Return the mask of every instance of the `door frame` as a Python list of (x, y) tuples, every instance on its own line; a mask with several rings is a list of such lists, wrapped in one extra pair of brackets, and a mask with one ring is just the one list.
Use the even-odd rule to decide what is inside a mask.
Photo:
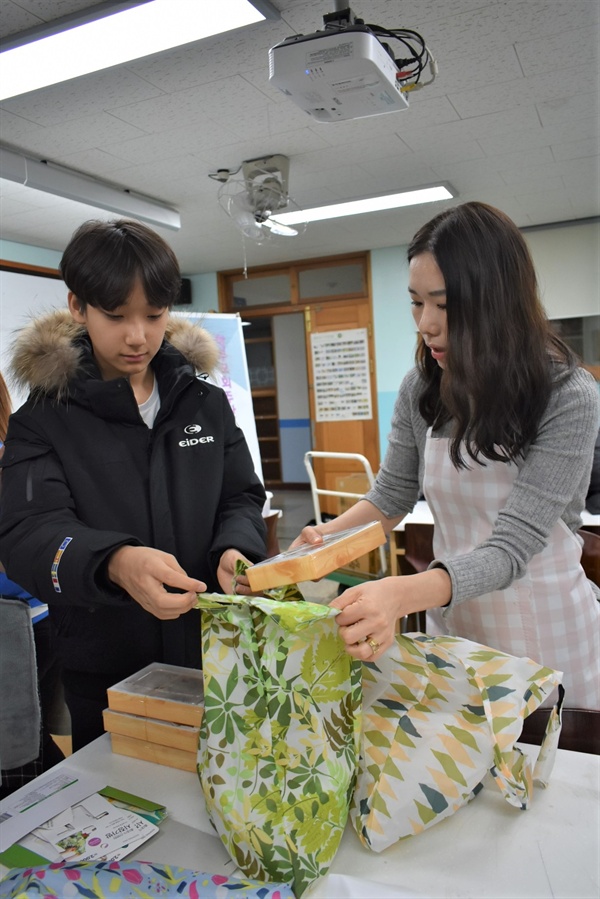
[[(354, 253), (305, 259), (298, 262), (280, 263), (252, 267), (245, 273), (243, 269), (229, 270), (217, 273), (219, 311), (239, 314), (248, 320), (303, 312), (305, 323), (305, 347), (307, 367), (307, 388), (311, 413), (311, 434), (315, 437), (314, 400), (311, 389), (312, 361), (310, 353), (310, 334), (306, 326), (307, 318), (312, 320), (312, 312), (318, 307), (328, 307), (333, 311), (348, 305), (367, 306), (369, 327), (368, 338), (369, 343), (371, 396), (374, 434), (369, 441), (369, 450), (366, 454), (375, 472), (378, 468), (380, 455), (378, 416), (375, 344), (372, 326), (373, 310), (371, 279), (371, 257), (368, 251)], [(308, 269), (333, 267), (353, 263), (361, 263), (363, 267), (362, 287), (360, 291), (332, 296), (319, 296), (303, 299), (299, 298), (299, 282), (301, 271)], [(290, 280), (290, 303), (255, 305), (238, 307), (233, 304), (233, 284), (243, 277), (250, 279), (278, 276), (286, 273)], [(311, 448), (331, 451), (333, 447), (321, 446)], [(361, 452), (362, 446), (355, 450)]]

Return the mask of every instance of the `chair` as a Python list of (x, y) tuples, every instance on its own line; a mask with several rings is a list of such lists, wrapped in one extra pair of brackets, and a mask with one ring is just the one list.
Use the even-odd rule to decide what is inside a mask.
[[(400, 557), (402, 574), (407, 575), (425, 571), (434, 558), (433, 549), (433, 537), (434, 525), (428, 524), (406, 523), (404, 530), (404, 555)], [(401, 631), (405, 633), (426, 631), (426, 613), (422, 611), (407, 615), (401, 622)]]
[[(600, 711), (566, 708), (562, 709), (562, 727), (558, 746), (562, 749), (600, 755)], [(543, 708), (536, 710), (524, 720), (523, 731), (518, 741), (528, 744), (541, 745), (550, 713), (550, 709)]]
[[(562, 713), (562, 728), (558, 748), (600, 755), (600, 711), (565, 708)], [(578, 532), (583, 541), (581, 564), (589, 580), (600, 586), (600, 534), (582, 527)], [(548, 709), (538, 709), (525, 720), (520, 742), (540, 745), (550, 712)]]
[(595, 533), (584, 528), (577, 531), (583, 542), (581, 564), (588, 579), (600, 587), (600, 534)]
[(266, 549), (268, 558), (279, 554), (280, 548), (277, 530), (278, 521), (281, 516), (281, 510), (271, 510), (265, 516), (263, 513), (263, 519), (265, 523), (267, 532)]
[(415, 572), (419, 573), (425, 571), (434, 558), (433, 547), (433, 538), (434, 526), (431, 524), (425, 524), (407, 523), (404, 530), (405, 540), (405, 546), (404, 561), (408, 562)]
[(5, 771), (23, 766), (37, 758), (40, 751), (40, 736), (41, 714), (38, 692), (38, 680), (34, 637), (28, 602), (20, 599), (0, 597), (0, 682), (2, 689), (2, 701), (0, 705), (0, 762)]
[[(358, 493), (336, 489), (328, 489), (318, 485), (314, 463), (314, 459), (331, 460), (336, 460), (347, 464), (349, 472), (358, 465), (362, 466), (366, 484), (372, 488), (374, 481), (374, 477), (370, 463), (366, 457), (360, 454), (354, 453), (315, 451), (307, 451), (304, 456), (304, 463), (308, 476), (310, 485), (316, 524), (321, 524), (323, 520), (323, 514), (321, 510), (321, 497), (336, 497), (354, 502), (362, 497), (365, 491)], [(382, 575), (386, 574), (388, 563), (387, 555), (385, 546), (381, 546), (378, 551), (373, 551), (378, 558), (377, 570), (367, 572), (358, 567), (339, 568), (326, 576), (327, 579), (335, 581), (340, 584), (340, 591), (345, 587), (358, 585), (373, 580)]]

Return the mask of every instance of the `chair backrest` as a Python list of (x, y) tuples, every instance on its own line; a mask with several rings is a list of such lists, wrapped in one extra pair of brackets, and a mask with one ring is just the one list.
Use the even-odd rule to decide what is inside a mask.
[[(358, 453), (330, 452), (312, 450), (306, 452), (304, 456), (304, 463), (310, 483), (316, 524), (321, 524), (323, 520), (320, 499), (323, 496), (351, 499), (355, 502), (363, 496), (365, 491), (358, 493), (347, 491), (329, 489), (318, 485), (314, 462), (315, 459), (324, 460), (336, 460), (348, 463), (348, 473), (355, 473), (356, 463), (360, 464), (363, 468), (365, 477), (370, 489), (373, 485), (375, 479), (370, 462), (366, 457)], [(380, 567), (379, 574), (385, 574), (388, 566), (386, 548), (383, 544), (378, 550)], [(351, 582), (356, 583), (353, 577)]]
[(37, 758), (40, 750), (40, 726), (41, 720), (35, 647), (29, 604), (24, 600), (16, 598), (5, 598), (0, 596), (0, 682), (2, 695), (0, 705), (0, 761), (2, 768), (7, 770), (25, 765)]
[(600, 535), (582, 528), (578, 532), (583, 541), (581, 564), (586, 574), (587, 578), (600, 587)]
[[(407, 523), (405, 530), (405, 560), (418, 572), (426, 570), (433, 558), (432, 540), (433, 536), (433, 525)], [(582, 527), (578, 532), (583, 541), (583, 545), (581, 563), (587, 577), (600, 587), (600, 534)]]
[[(600, 756), (600, 711), (583, 709), (563, 708), (562, 713), (562, 727), (558, 745), (560, 749), (584, 752)], [(550, 710), (545, 708), (538, 708), (524, 720), (522, 733), (518, 741), (529, 744), (540, 745), (547, 725)]]
[(433, 534), (434, 526), (431, 524), (407, 523), (404, 530), (405, 560), (418, 572), (425, 571), (434, 558), (433, 549)]

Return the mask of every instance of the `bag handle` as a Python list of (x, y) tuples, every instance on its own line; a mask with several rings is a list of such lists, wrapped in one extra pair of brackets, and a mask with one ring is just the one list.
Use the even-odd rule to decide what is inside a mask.
[(535, 765), (533, 776), (535, 785), (543, 788), (547, 787), (554, 764), (562, 726), (562, 715), (565, 692), (563, 685), (559, 684), (558, 689), (559, 696), (557, 702), (551, 711)]
[(561, 712), (565, 689), (559, 684), (559, 698), (551, 713), (534, 770), (531, 761), (516, 745), (507, 751), (501, 748), (497, 738), (488, 690), (480, 676), (469, 666), (465, 666), (468, 676), (480, 692), (483, 707), (493, 741), (494, 762), (489, 770), (505, 799), (512, 805), (521, 809), (528, 809), (532, 795), (534, 783), (546, 787), (554, 764), (562, 722)]

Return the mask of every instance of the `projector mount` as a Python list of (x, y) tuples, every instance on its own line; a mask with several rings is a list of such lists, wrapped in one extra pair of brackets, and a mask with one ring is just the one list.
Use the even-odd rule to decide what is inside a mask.
[[(377, 24), (365, 23), (364, 19), (357, 17), (351, 8), (345, 5), (345, 0), (335, 0), (335, 11), (323, 16), (324, 31), (329, 33), (344, 32), (357, 26), (374, 34), (399, 69), (396, 76), (401, 85), (401, 91), (406, 93), (421, 89), (433, 83), (438, 72), (437, 64), (434, 58), (421, 35), (414, 30), (403, 28), (386, 28)], [(400, 43), (406, 55), (396, 57), (392, 48), (387, 41), (394, 40)], [(421, 76), (428, 66), (431, 78), (425, 82), (421, 82)]]
[[(336, 10), (323, 17), (324, 29), (308, 34), (294, 34), (269, 49), (269, 84), (278, 89), (317, 122), (328, 123), (396, 112), (409, 108), (409, 93), (431, 84), (437, 75), (437, 64), (422, 36), (412, 29), (383, 27), (360, 19), (343, 1), (336, 4)], [(430, 74), (429, 80), (421, 80), (428, 67)]]

